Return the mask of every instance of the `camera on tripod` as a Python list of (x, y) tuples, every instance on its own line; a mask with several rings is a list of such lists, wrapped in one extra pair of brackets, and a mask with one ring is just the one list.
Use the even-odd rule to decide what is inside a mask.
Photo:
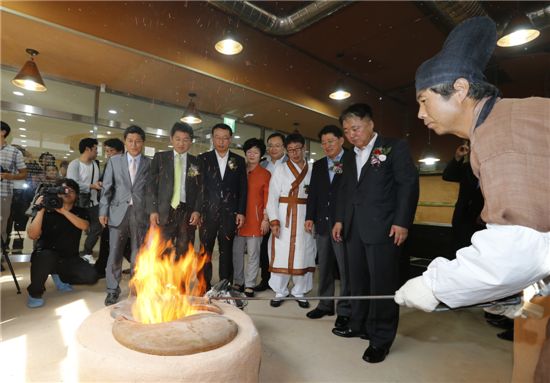
[(40, 205), (35, 205), (32, 209), (37, 211), (44, 207), (48, 212), (56, 211), (54, 210), (63, 207), (63, 200), (57, 195), (62, 194), (68, 194), (67, 188), (63, 186), (47, 186), (40, 189), (36, 194), (44, 197)]

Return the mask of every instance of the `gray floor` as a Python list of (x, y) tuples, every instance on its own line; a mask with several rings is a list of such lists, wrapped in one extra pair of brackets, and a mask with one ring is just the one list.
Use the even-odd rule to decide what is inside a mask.
[[(499, 340), (495, 335), (500, 331), (485, 324), (481, 310), (473, 309), (431, 314), (410, 310), (402, 310), (398, 336), (386, 361), (377, 365), (370, 365), (362, 361), (361, 356), (368, 344), (366, 340), (338, 338), (330, 333), (335, 316), (313, 321), (305, 317), (306, 310), (299, 308), (295, 302), (290, 301), (277, 308), (270, 307), (267, 302), (251, 302), (245, 311), (253, 318), (261, 337), (263, 349), (260, 376), (261, 382), (510, 382), (512, 369), (512, 343)], [(72, 381), (71, 366), (66, 362), (68, 347), (78, 327), (88, 314), (103, 307), (104, 293), (104, 279), (92, 287), (76, 286), (74, 292), (62, 293), (56, 291), (51, 280), (47, 281), (46, 305), (38, 309), (27, 309), (25, 287), (29, 284), (29, 263), (16, 263), (14, 268), (24, 293), (18, 296), (9, 271), (3, 272), (0, 279), (1, 295), (1, 355), (0, 382), (26, 381), (43, 382)], [(123, 283), (123, 294), (127, 294), (127, 278)], [(271, 296), (267, 291), (260, 296)]]

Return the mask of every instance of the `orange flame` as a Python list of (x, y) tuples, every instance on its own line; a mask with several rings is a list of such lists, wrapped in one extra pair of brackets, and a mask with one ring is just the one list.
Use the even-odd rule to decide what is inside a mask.
[(163, 241), (160, 230), (157, 226), (148, 230), (145, 243), (140, 250), (137, 256), (134, 274), (130, 282), (130, 286), (136, 293), (136, 299), (132, 307), (132, 313), (136, 321), (146, 324), (160, 323), (175, 320), (195, 312), (190, 302), (191, 296), (201, 296), (205, 293), (206, 283), (203, 276), (198, 274), (206, 262), (207, 257), (202, 250), (200, 254), (196, 254), (191, 243), (187, 252), (176, 261), (176, 253), (170, 241)]

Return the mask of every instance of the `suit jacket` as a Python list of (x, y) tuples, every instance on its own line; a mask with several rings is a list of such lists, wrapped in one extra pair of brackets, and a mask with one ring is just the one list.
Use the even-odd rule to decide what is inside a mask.
[[(407, 143), (403, 140), (386, 138), (378, 135), (371, 154), (361, 171), (359, 181), (354, 151), (343, 161), (343, 178), (338, 194), (338, 202), (335, 221), (343, 223), (344, 237), (349, 237), (353, 216), (357, 215), (358, 228), (361, 239), (364, 243), (378, 244), (394, 240), (389, 237), (391, 226), (396, 225), (407, 228), (411, 226), (413, 222), (419, 195), (419, 187), (418, 172), (411, 157)], [(386, 159), (377, 165), (373, 165), (374, 151), (378, 148), (390, 149)]]
[[(157, 152), (152, 160), (147, 189), (147, 212), (149, 216), (152, 213), (159, 213), (161, 226), (167, 223), (173, 195), (174, 181), (174, 151)], [(190, 212), (200, 212), (202, 207), (202, 198), (203, 194), (201, 165), (197, 157), (187, 153), (185, 187), (186, 204)], [(198, 174), (194, 175), (189, 172), (191, 166), (197, 170)]]
[(144, 212), (136, 215), (140, 224), (147, 225), (148, 219), (146, 212), (146, 203), (145, 198), (151, 160), (143, 155), (141, 155), (139, 166), (136, 173), (133, 186), (131, 182), (128, 164), (127, 154), (118, 154), (110, 158), (106, 167), (103, 178), (103, 186), (100, 200), (99, 211), (99, 216), (108, 216), (110, 226), (119, 226), (125, 215), (131, 200), (137, 212)]
[[(306, 216), (306, 220), (310, 220), (314, 221), (316, 232), (321, 235), (330, 235), (332, 226), (335, 222), (337, 199), (338, 190), (340, 186), (343, 174), (335, 174), (332, 181), (330, 180), (327, 156), (315, 162), (313, 166), (311, 179), (309, 187)], [(347, 156), (354, 157), (346, 149), (341, 159), (342, 164)]]
[(215, 150), (201, 154), (198, 158), (202, 166), (204, 194), (202, 212), (206, 220), (209, 215), (217, 214), (222, 210), (234, 214), (240, 214), (245, 215), (246, 211), (247, 193), (247, 182), (246, 165), (243, 158), (230, 151), (227, 156), (229, 156), (223, 180), (222, 180)]

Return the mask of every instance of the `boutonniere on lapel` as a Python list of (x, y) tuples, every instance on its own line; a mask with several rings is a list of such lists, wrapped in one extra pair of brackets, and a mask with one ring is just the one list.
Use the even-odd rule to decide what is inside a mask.
[(336, 174), (342, 174), (343, 172), (343, 163), (340, 161), (333, 161), (333, 166), (332, 164), (331, 171), (332, 171)]
[(371, 166), (376, 167), (380, 166), (382, 162), (386, 161), (387, 160), (387, 156), (390, 152), (391, 151), (391, 147), (378, 147), (373, 149), (371, 156), (370, 162)]
[(192, 163), (189, 167), (187, 174), (188, 177), (195, 177), (199, 175), (200, 173), (200, 172), (197, 166), (193, 164)]
[(228, 161), (228, 166), (232, 171), (236, 169), (237, 169), (238, 166), (234, 158), (230, 158)]

